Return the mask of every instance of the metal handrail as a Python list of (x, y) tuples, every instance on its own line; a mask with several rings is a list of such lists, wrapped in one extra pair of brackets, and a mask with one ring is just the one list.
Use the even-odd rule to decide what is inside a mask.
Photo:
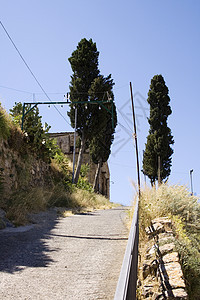
[(114, 300), (136, 300), (137, 276), (138, 254), (139, 231), (139, 224), (138, 219), (139, 221), (138, 214), (139, 201), (138, 198), (135, 205), (135, 209), (131, 227), (128, 240), (126, 249), (119, 278), (115, 294)]

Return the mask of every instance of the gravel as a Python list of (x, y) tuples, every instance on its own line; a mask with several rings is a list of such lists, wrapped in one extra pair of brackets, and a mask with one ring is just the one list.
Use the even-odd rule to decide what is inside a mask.
[(65, 218), (58, 217), (55, 210), (51, 210), (32, 216), (32, 220), (36, 224), (27, 226), (23, 228), (14, 228), (0, 230), (0, 299), (17, 299), (24, 300), (32, 299), (36, 300), (69, 299), (83, 300), (98, 299), (113, 299), (123, 259), (128, 237), (128, 232), (124, 223), (126, 216), (126, 208), (122, 207), (118, 207), (110, 210), (100, 210), (84, 214), (79, 214)]

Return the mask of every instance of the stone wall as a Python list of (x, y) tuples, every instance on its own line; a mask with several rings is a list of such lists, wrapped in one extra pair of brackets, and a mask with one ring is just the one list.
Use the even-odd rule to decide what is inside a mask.
[(33, 155), (27, 155), (23, 157), (17, 150), (13, 150), (9, 145), (5, 139), (0, 142), (0, 168), (3, 180), (4, 192), (4, 196), (9, 196), (11, 192), (16, 190), (19, 188), (23, 188), (48, 185), (51, 184), (50, 174), (51, 174), (50, 166), (41, 160), (36, 159)]
[(188, 299), (185, 283), (182, 270), (179, 261), (179, 257), (177, 252), (175, 248), (175, 239), (172, 230), (172, 222), (167, 218), (159, 218), (153, 220), (151, 226), (146, 228), (146, 233), (148, 236), (148, 242), (146, 248), (144, 260), (142, 263), (142, 272), (143, 278), (140, 283), (141, 299), (150, 299), (154, 300), (163, 299)]
[[(73, 155), (74, 137), (74, 133), (72, 132), (63, 132), (59, 133), (50, 133), (50, 137), (56, 139), (58, 145), (61, 149), (65, 155), (69, 157), (72, 162), (73, 160)], [(107, 161), (102, 165), (99, 177), (98, 190), (99, 192), (109, 198), (110, 196), (110, 174), (108, 165)], [(92, 162), (89, 153), (88, 148), (83, 155), (83, 163), (85, 164), (89, 164), (90, 170), (89, 169), (88, 179), (91, 184), (93, 184), (93, 183), (95, 176), (97, 165)], [(76, 164), (78, 157), (79, 149), (77, 146), (75, 154), (75, 162)], [(79, 138), (77, 134), (76, 136), (77, 144)]]

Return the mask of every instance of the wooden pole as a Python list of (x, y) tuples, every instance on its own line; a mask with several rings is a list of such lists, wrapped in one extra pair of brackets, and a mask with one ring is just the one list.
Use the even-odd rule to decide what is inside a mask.
[(161, 183), (161, 165), (160, 154), (158, 157), (158, 185), (162, 184)]
[(73, 168), (72, 179), (72, 183), (74, 183), (74, 179), (75, 167), (75, 160), (76, 144), (76, 135), (77, 119), (77, 106), (75, 109), (75, 122), (74, 135), (74, 139), (73, 154)]
[(138, 146), (137, 140), (136, 123), (135, 116), (134, 105), (133, 98), (132, 85), (130, 81), (130, 85), (131, 99), (132, 107), (133, 117), (134, 133), (135, 142), (136, 150), (136, 155), (137, 169), (138, 185), (138, 189), (139, 199), (140, 197), (140, 174), (139, 163)]

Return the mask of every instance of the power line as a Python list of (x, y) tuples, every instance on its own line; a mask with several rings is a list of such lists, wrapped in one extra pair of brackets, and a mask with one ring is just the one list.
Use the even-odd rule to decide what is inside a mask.
[(29, 94), (33, 94), (33, 93), (26, 91), (13, 88), (5, 86), (1, 86), (0, 84), (0, 88), (2, 88), (11, 90), (15, 91)]
[[(20, 57), (31, 74), (32, 76), (35, 80), (43, 92), (50, 102), (52, 102), (52, 101), (40, 83), (34, 74), (26, 61), (22, 55), (14, 42), (6, 29), (1, 21), (0, 22), (0, 23), (2, 27), (12, 44), (16, 50)], [(71, 126), (70, 124), (60, 111), (58, 109), (55, 105), (53, 105), (54, 107), (63, 119)]]
[(124, 120), (126, 124), (129, 128), (132, 133), (132, 129), (129, 125), (126, 119), (125, 118), (123, 113), (117, 108), (117, 111), (120, 113)]

